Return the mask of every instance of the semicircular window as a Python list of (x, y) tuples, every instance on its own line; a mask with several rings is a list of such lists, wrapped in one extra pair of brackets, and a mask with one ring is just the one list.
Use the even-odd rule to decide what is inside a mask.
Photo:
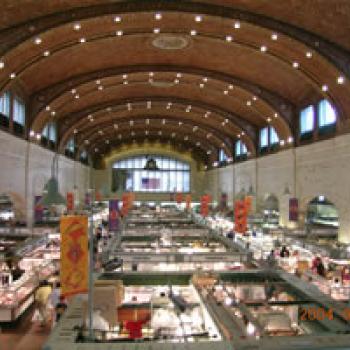
[(112, 169), (112, 192), (117, 192), (126, 190), (136, 192), (166, 192), (170, 193), (183, 192), (190, 192), (190, 173), (191, 171), (189, 163), (183, 161), (175, 158), (171, 158), (160, 155), (151, 154), (149, 155), (140, 155), (121, 159), (114, 163)]

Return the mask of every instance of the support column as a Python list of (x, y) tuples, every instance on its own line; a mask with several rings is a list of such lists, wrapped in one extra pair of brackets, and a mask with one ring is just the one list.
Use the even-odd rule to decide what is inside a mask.
[(349, 244), (350, 242), (350, 214), (349, 210), (339, 208), (339, 225), (338, 238), (339, 242)]

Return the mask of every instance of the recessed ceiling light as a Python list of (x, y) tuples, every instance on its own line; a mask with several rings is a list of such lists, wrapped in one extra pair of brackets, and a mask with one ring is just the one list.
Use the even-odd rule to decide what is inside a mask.
[(45, 109), (47, 110), (45, 111), (50, 111), (51, 109), (52, 108), (48, 105), (48, 107), (47, 105)]
[(180, 127), (183, 123), (181, 121), (178, 122), (178, 123)]
[(224, 90), (223, 92), (226, 96), (228, 94), (228, 90)]
[(180, 80), (179, 82), (179, 79), (175, 79), (174, 82), (175, 84), (179, 84)]
[(0, 69), (2, 69), (6, 66), (5, 65), (3, 61), (0, 61)]
[(278, 113), (274, 113), (274, 117), (277, 118), (278, 118)]
[(127, 79), (128, 77), (128, 75), (127, 74), (123, 74), (123, 79)]
[(278, 35), (276, 33), (272, 33), (271, 35), (271, 39), (275, 41), (278, 39)]
[(204, 81), (202, 82), (208, 82), (208, 78), (206, 77), (205, 76), (202, 80)]
[(267, 47), (264, 45), (263, 44), (260, 48), (261, 53), (262, 52), (266, 52), (267, 51)]
[(155, 19), (157, 20), (161, 20), (162, 18), (162, 14), (160, 13), (156, 13), (154, 16)]
[(237, 29), (239, 29), (241, 26), (240, 22), (238, 21), (237, 20), (234, 24), (234, 28)]
[(225, 122), (222, 122), (221, 125), (224, 126), (225, 126)]
[(226, 117), (225, 122), (226, 123), (230, 122), (229, 121)]
[(164, 118), (162, 121), (163, 126), (166, 122), (166, 120)]
[(34, 41), (36, 45), (38, 45), (42, 43), (42, 39), (39, 37), (37, 37), (37, 39), (36, 37)]
[(249, 99), (246, 103), (247, 106), (251, 106), (251, 104), (252, 104), (250, 100)]
[(226, 39), (227, 42), (231, 42), (233, 39), (234, 38), (230, 35), (227, 35), (225, 39)]
[(329, 91), (328, 90), (328, 85), (325, 84), (321, 86), (323, 87), (321, 88), (323, 92)]
[(11, 73), (10, 75), (10, 79), (14, 79), (16, 77), (16, 73)]
[(182, 77), (182, 73), (177, 73), (176, 76), (177, 78), (181, 78)]
[(101, 85), (99, 85), (98, 88), (98, 90), (103, 90), (104, 87)]
[(197, 31), (196, 30), (192, 30), (191, 29), (190, 34), (193, 36), (197, 35)]
[(200, 88), (204, 88), (204, 84), (202, 83), (200, 83), (199, 86)]
[(337, 83), (340, 84), (344, 84), (345, 80), (344, 76), (339, 76), (337, 79)]
[(120, 30), (116, 32), (117, 37), (118, 36), (122, 36), (123, 35), (123, 31), (121, 30)]
[(115, 16), (114, 18), (114, 22), (118, 23), (121, 22), (121, 17), (119, 16)]
[(243, 132), (242, 130), (241, 135), (244, 136), (245, 134), (244, 130)]
[(126, 80), (122, 83), (125, 85), (129, 84), (128, 83), (128, 81)]
[(75, 97), (75, 99), (79, 99), (80, 98), (79, 94), (77, 94), (73, 97)]
[(81, 39), (80, 37), (80, 43), (85, 43), (86, 42), (86, 38), (82, 37)]
[(254, 96), (251, 98), (255, 101), (257, 101), (257, 97), (255, 96)]
[(160, 28), (155, 28), (154, 27), (153, 32), (156, 34), (160, 33)]
[(75, 31), (79, 31), (81, 28), (81, 27), (80, 23), (75, 23), (73, 27), (73, 28)]
[(269, 116), (267, 119), (268, 124), (269, 123), (271, 122), (271, 118)]
[(43, 52), (43, 55), (46, 57), (50, 55), (50, 51), (47, 50)]
[(56, 115), (56, 112), (55, 111), (51, 111), (51, 115), (54, 116)]
[(299, 63), (295, 61), (295, 62), (292, 63), (293, 68), (299, 68)]
[(239, 134), (238, 133), (237, 138), (241, 138), (241, 135)]
[(101, 80), (96, 80), (96, 84), (100, 84), (101, 82)]
[(154, 76), (154, 72), (149, 72), (149, 76), (152, 77)]
[(228, 87), (229, 90), (233, 90), (234, 87), (231, 83)]
[(290, 136), (290, 138), (289, 136), (287, 142), (290, 143), (294, 142), (293, 141), (293, 137)]
[(308, 58), (312, 58), (313, 55), (312, 52), (308, 51), (306, 53), (306, 57)]
[(197, 22), (201, 22), (202, 20), (202, 16), (198, 15), (195, 16), (195, 21)]
[(77, 93), (76, 92), (76, 89), (72, 89), (71, 92), (73, 94)]

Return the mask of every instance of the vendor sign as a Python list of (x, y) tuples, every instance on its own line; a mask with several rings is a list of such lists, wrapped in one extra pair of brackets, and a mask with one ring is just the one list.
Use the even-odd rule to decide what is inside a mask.
[(115, 199), (109, 201), (109, 227), (110, 231), (115, 231), (118, 229), (119, 221), (119, 200)]
[(60, 269), (61, 293), (66, 296), (87, 292), (88, 286), (88, 220), (86, 216), (62, 216), (60, 222), (61, 244), (61, 265)]

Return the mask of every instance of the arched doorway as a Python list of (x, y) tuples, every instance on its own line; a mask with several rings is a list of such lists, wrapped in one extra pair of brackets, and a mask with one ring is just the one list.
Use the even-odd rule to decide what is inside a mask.
[(307, 207), (305, 220), (306, 228), (308, 235), (312, 236), (333, 237), (337, 237), (338, 233), (339, 223), (339, 215), (338, 210), (336, 207), (329, 199), (322, 195), (318, 195), (320, 196), (315, 197), (308, 203)]

